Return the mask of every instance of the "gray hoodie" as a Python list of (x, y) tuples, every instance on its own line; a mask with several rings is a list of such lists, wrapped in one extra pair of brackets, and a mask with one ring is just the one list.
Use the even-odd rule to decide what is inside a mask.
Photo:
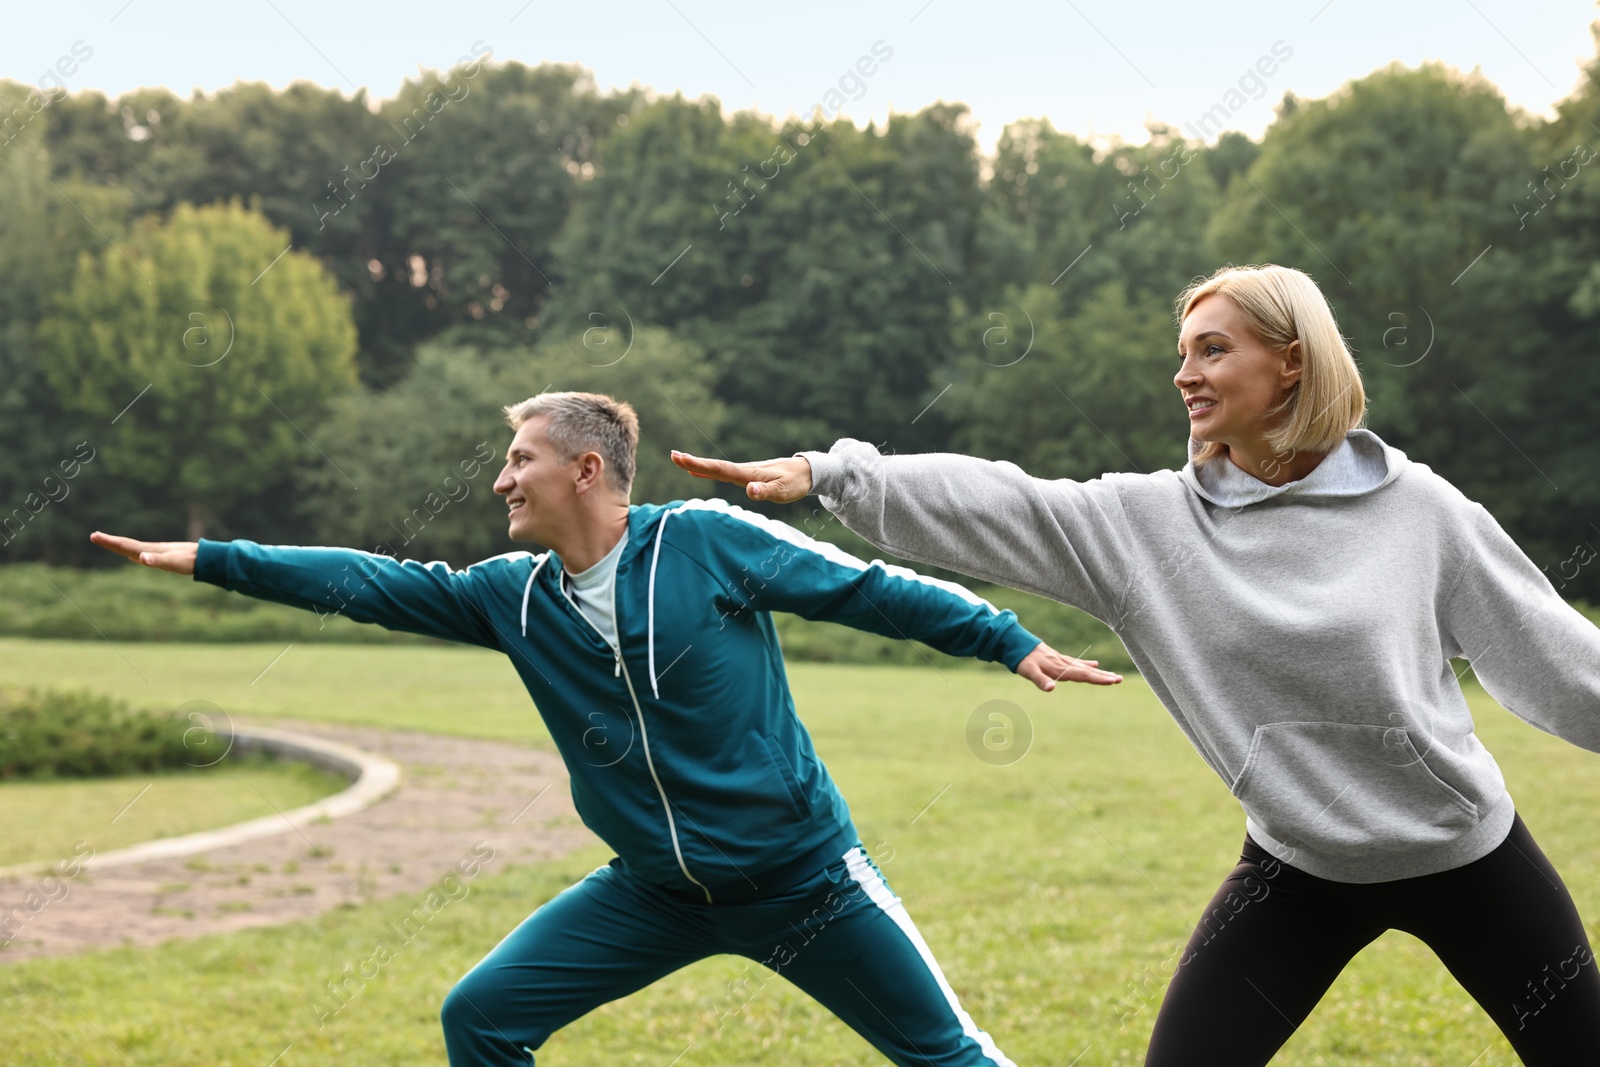
[(1249, 833), (1268, 851), (1308, 873), (1343, 882), (1377, 882), (1449, 870), (1481, 858), (1503, 842), (1515, 814), (1499, 768), (1481, 743), (1449, 660), (1464, 656), (1490, 695), (1525, 721), (1592, 751), (1600, 751), (1600, 631), (1564, 601), (1482, 506), (1366, 429), (1356, 430), (1306, 477), (1274, 488), (1222, 459), (1195, 469), (1110, 474), (1085, 482), (1033, 478), (1013, 464), (947, 454), (883, 457), (870, 445), (846, 438), (826, 453), (808, 452), (815, 490), (846, 526), (888, 552), (1053, 598), (1084, 610), (1113, 628), (1155, 694), (1244, 807)]

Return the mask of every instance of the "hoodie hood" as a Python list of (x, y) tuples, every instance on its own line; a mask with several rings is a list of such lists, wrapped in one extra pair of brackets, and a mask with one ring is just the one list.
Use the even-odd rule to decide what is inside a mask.
[(1200, 496), (1213, 504), (1226, 507), (1243, 507), (1280, 496), (1331, 497), (1352, 497), (1370, 493), (1394, 480), (1410, 462), (1404, 453), (1388, 445), (1369, 429), (1355, 429), (1348, 432), (1344, 441), (1325, 458), (1304, 478), (1277, 486), (1269, 485), (1244, 471), (1224, 456), (1196, 468), (1193, 459), (1201, 444), (1190, 437), (1188, 445), (1190, 460), (1179, 474), (1184, 482)]

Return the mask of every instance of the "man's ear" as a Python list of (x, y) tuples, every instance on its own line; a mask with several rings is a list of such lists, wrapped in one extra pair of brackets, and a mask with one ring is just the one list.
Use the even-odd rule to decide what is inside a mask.
[(593, 489), (603, 483), (605, 462), (602, 456), (595, 452), (587, 452), (580, 455), (575, 462), (575, 490), (580, 495)]

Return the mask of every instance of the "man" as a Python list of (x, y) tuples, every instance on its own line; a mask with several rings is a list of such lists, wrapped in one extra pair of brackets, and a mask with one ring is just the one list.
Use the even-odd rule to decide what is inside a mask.
[(569, 769), (574, 806), (618, 856), (535, 911), (465, 976), (446, 998), (441, 1016), (451, 1064), (522, 1064), (559, 1027), (694, 961), (719, 953), (741, 954), (784, 976), (830, 1009), (898, 1065), (1011, 1064), (964, 1012), (899, 900), (861, 846), (847, 809), (796, 714), (769, 611), (779, 610), (927, 643), (951, 654), (1000, 661), (1046, 691), (1063, 677), (1109, 685), (1119, 677), (1060, 654), (962, 587), (856, 558), (778, 523), (717, 501), (629, 506), (639, 424), (631, 406), (593, 393), (547, 393), (505, 408), (514, 436), (494, 489), (508, 501), (510, 538), (550, 549), (497, 556), (461, 570), (344, 549), (265, 547), (247, 541), (151, 544), (95, 533), (92, 541), (131, 559), (262, 598), (346, 615), (356, 620), (502, 650), (512, 658)]

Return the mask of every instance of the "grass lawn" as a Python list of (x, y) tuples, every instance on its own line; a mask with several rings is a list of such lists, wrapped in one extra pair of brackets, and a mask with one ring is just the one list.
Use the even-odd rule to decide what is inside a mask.
[(303, 764), (264, 759), (234, 760), (212, 768), (161, 771), (123, 777), (0, 782), (0, 824), (6, 831), (0, 838), (0, 867), (37, 860), (48, 862), (72, 855), (74, 842), (86, 841), (97, 854), (144, 841), (221, 827), (308, 804), (347, 787), (346, 779)]
[(464, 646), (398, 646), (375, 649), (367, 646), (279, 644), (165, 644), (0, 638), (0, 684), (83, 687), (124, 698), (134, 705), (166, 713), (191, 700), (209, 700), (231, 716), (282, 717), (353, 724), (378, 725), (501, 740), (521, 740), (549, 747), (548, 735), (509, 661), (502, 655)]
[[(1238, 850), (1244, 823), (1236, 804), (1136, 677), (1113, 689), (1073, 687), (1046, 696), (1001, 671), (800, 665), (790, 670), (800, 709), (851, 804), (864, 840), (907, 905), (967, 1008), (1018, 1064), (1139, 1064), (1162, 989), (1154, 974), (1179, 946)], [(536, 905), (608, 857), (595, 847), (560, 861), (512, 869), (497, 859), (369, 979), (350, 977), (421, 897), (402, 897), (280, 928), (18, 964), (0, 969), (7, 1023), (1, 1059), (14, 1064), (197, 1065), (338, 1064), (438, 1064), (444, 1061), (436, 1010), (451, 983)], [(0, 641), (0, 683), (68, 679), (158, 708), (204, 697), (237, 714), (380, 723), (547, 744), (508, 664), (472, 649), (295, 647), (252, 685), (279, 648), (262, 646), (122, 646), (146, 682), (107, 645)], [(756, 993), (734, 1014), (729, 984), (748, 976), (744, 960), (710, 959), (580, 1020), (547, 1043), (540, 1064), (815, 1065), (882, 1063), (867, 1045), (781, 981), (751, 983)], [(1301, 1065), (1450, 1064), (1496, 1067), (1516, 1063), (1508, 1045), (1423, 946), (1392, 933), (1362, 954), (1275, 1063)], [(1513, 719), (1472, 688), (1482, 739), (1497, 755), (1522, 812), (1591, 921), (1600, 915), (1600, 850), (1592, 813), (1600, 804), (1600, 761)], [(988, 700), (1013, 701), (1032, 724), (1032, 746), (1021, 760), (999, 767), (976, 758), (966, 742), (969, 717)], [(326, 982), (347, 979), (355, 997), (327, 1018)]]

